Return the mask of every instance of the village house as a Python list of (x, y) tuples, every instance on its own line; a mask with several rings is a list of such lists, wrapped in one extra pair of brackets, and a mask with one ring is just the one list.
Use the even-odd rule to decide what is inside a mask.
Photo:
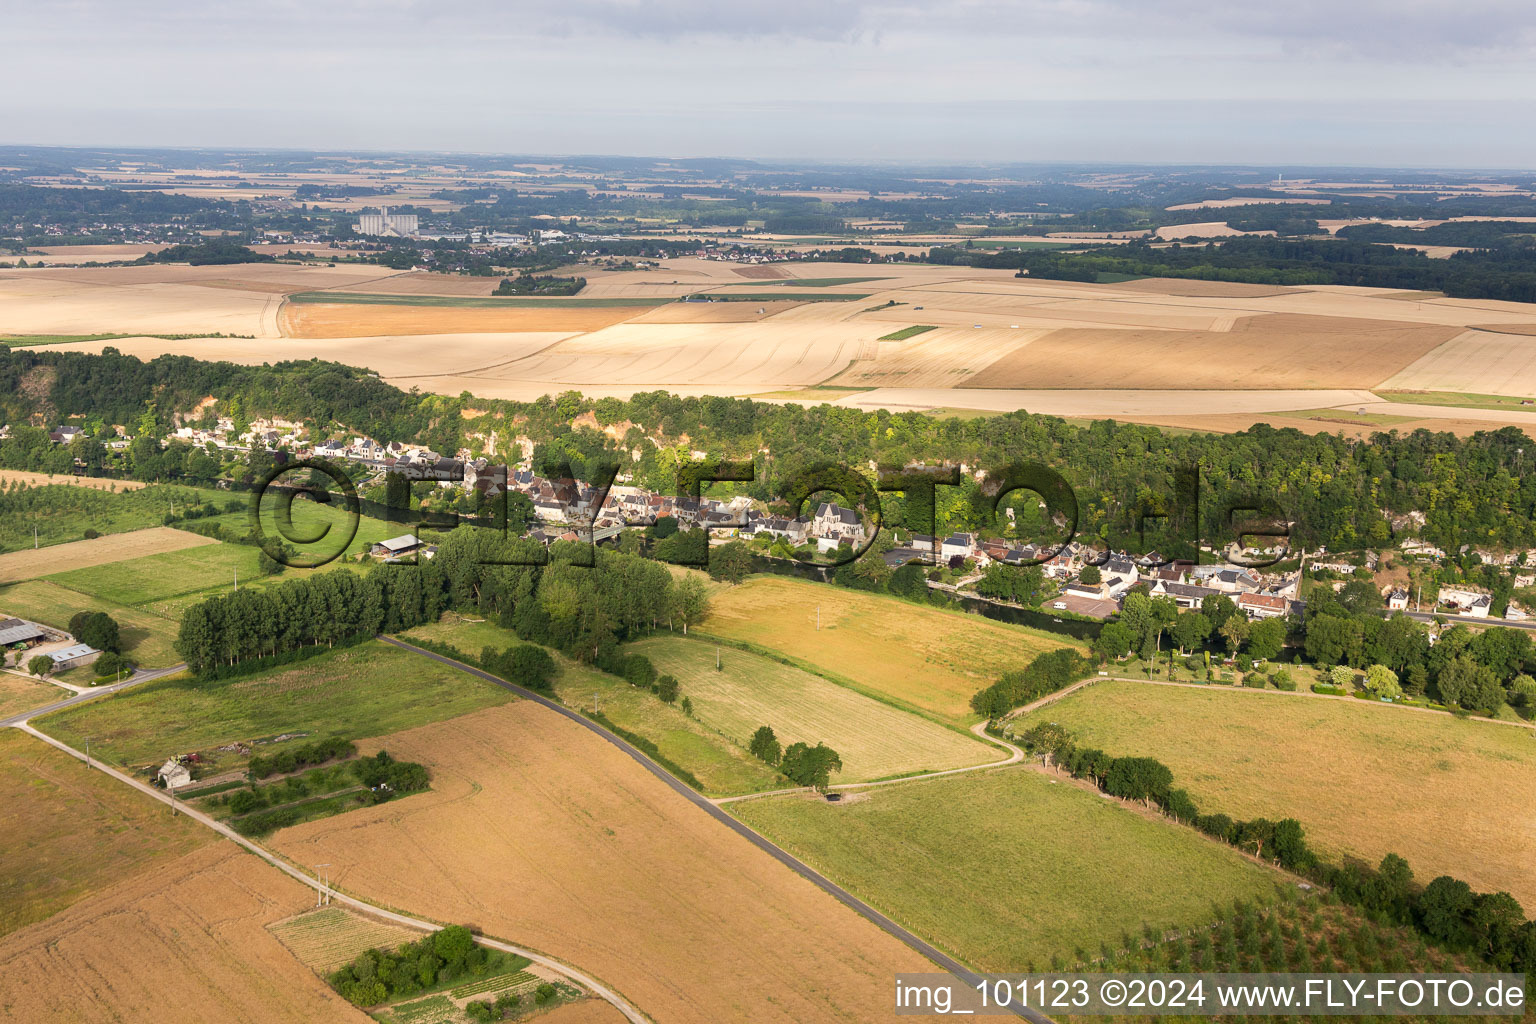
[(1400, 588), (1395, 588), (1389, 593), (1386, 600), (1387, 608), (1394, 611), (1406, 610), (1409, 602), (1409, 597), (1408, 592)]
[(947, 561), (958, 556), (963, 559), (971, 556), (975, 543), (974, 534), (956, 533), (944, 539), (940, 546), (940, 556)]
[(1265, 619), (1285, 615), (1289, 603), (1283, 596), (1252, 593), (1241, 593), (1236, 599), (1237, 607), (1251, 619)]

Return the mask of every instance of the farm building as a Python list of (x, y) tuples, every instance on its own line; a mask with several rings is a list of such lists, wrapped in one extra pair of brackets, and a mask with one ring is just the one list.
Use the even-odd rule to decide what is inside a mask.
[(19, 619), (11, 618), (0, 620), (0, 647), (11, 647), (17, 644), (31, 646), (44, 640), (49, 636), (43, 627)]
[(99, 656), (101, 652), (83, 643), (78, 643), (57, 651), (49, 652), (47, 656), (54, 661), (53, 671), (58, 672), (93, 663)]
[(378, 557), (397, 557), (414, 552), (422, 545), (419, 540), (413, 533), (384, 540), (373, 546), (371, 553)]

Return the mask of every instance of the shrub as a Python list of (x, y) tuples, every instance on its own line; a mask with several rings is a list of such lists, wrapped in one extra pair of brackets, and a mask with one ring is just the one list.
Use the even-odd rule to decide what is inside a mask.
[(1244, 676), (1242, 680), (1242, 686), (1246, 688), (1253, 688), (1262, 689), (1265, 687), (1266, 677), (1260, 673), (1252, 671), (1248, 671)]
[(557, 989), (552, 983), (544, 982), (539, 985), (535, 991), (534, 998), (535, 1003), (539, 1005), (544, 1005), (554, 998), (557, 993)]
[(555, 663), (547, 651), (536, 644), (517, 644), (499, 653), (489, 646), (482, 650), (480, 660), (482, 668), (515, 684), (538, 690), (548, 690), (555, 674)]
[(971, 700), (971, 706), (977, 713), (989, 718), (996, 718), (1014, 708), (1056, 691), (1073, 682), (1086, 676), (1092, 671), (1094, 663), (1073, 650), (1065, 648), (1038, 656), (1023, 670), (1007, 673), (991, 686), (976, 693)]
[(115, 652), (108, 651), (102, 654), (94, 664), (94, 671), (98, 678), (116, 677), (119, 673), (130, 675), (135, 671), (137, 666), (132, 662)]
[(1290, 692), (1297, 690), (1297, 684), (1293, 676), (1287, 671), (1282, 669), (1272, 675), (1272, 680), (1277, 689)]
[(645, 688), (650, 688), (657, 678), (657, 673), (652, 663), (646, 656), (639, 654), (631, 654), (624, 660), (622, 676), (634, 686)]
[(97, 530), (88, 528), (82, 533), (85, 540), (100, 538), (101, 535)]
[(51, 672), (54, 666), (53, 659), (45, 655), (37, 655), (27, 661), (27, 671), (32, 675), (41, 677)]

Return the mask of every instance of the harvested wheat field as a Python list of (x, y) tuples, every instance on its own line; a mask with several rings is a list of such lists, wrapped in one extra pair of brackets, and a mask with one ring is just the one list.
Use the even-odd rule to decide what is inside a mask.
[[(757, 392), (818, 383), (843, 369), (852, 359), (865, 358), (874, 351), (874, 338), (885, 329), (877, 324), (790, 326), (774, 321), (757, 324), (623, 324), (558, 343), (533, 355), (478, 374), (490, 387), (499, 382), (537, 382), (548, 390), (621, 382), (634, 391), (658, 387), (705, 386), (727, 395), (733, 387)], [(475, 393), (493, 393), (470, 386)]]
[(1336, 858), (1349, 853), (1374, 863), (1391, 851), (1406, 857), (1421, 883), (1447, 872), (1484, 891), (1509, 890), (1529, 911), (1536, 908), (1536, 817), (1530, 798), (1536, 775), (1536, 743), (1529, 728), (1457, 719), (1450, 715), (1368, 703), (1265, 691), (1105, 681), (1074, 694), (1034, 716), (1066, 725), (1086, 743), (1117, 756), (1151, 756), (1163, 761), (1206, 813), (1221, 812), (1238, 819), (1258, 816), (1299, 819), (1313, 844)]
[(335, 882), (346, 891), (441, 920), (469, 921), (494, 937), (512, 938), (579, 966), (612, 986), (655, 1020), (674, 1023), (871, 1021), (888, 1015), (892, 972), (929, 969), (918, 955), (697, 808), (598, 735), (534, 702), (522, 701), (393, 735), (364, 745), (427, 764), (433, 773), (433, 792), (276, 832), (269, 844), (300, 863), (331, 862)]
[(993, 683), (1003, 672), (1023, 668), (1041, 652), (1079, 645), (1063, 636), (996, 622), (977, 616), (915, 604), (893, 597), (865, 593), (780, 577), (758, 577), (713, 594), (709, 617), (699, 626), (699, 632), (747, 642), (788, 654), (865, 693), (963, 725), (977, 720), (968, 703), (973, 693)]
[(172, 817), (163, 807), (21, 730), (0, 730), (0, 834), (6, 838), (0, 845), (0, 935), (42, 920), (129, 877), (163, 868), (185, 853), (215, 840), (213, 833), (183, 818)]
[(673, 302), (661, 305), (629, 322), (636, 323), (678, 324), (693, 323), (733, 323), (762, 321), (800, 305), (799, 301), (780, 301), (766, 302)]
[(1158, 228), (1155, 233), (1157, 238), (1167, 240), (1194, 238), (1207, 239), (1216, 238), (1266, 236), (1272, 237), (1277, 233), (1273, 230), (1247, 231), (1231, 227), (1226, 221), (1207, 221), (1163, 226)]
[(375, 948), (391, 949), (420, 938), (423, 933), (375, 919), (342, 907), (334, 906), (311, 908), (294, 916), (267, 925), (268, 930), (305, 966), (323, 976), (352, 961), (362, 952)]
[(283, 306), (278, 319), (285, 338), (349, 338), (383, 335), (433, 335), (437, 334), (593, 331), (629, 319), (649, 310), (649, 305), (588, 307), (549, 306), (545, 307), (511, 306), (503, 309), (493, 308), (420, 305), (337, 303), (288, 303)]
[(156, 527), (33, 549), (28, 549), (0, 554), (0, 585), (42, 576), (173, 551), (219, 543), (214, 539), (168, 527)]
[(1287, 314), (1240, 317), (1229, 331), (1176, 331), (1065, 329), (1052, 332), (1002, 358), (964, 383), (966, 387), (989, 388), (1049, 387), (1202, 388), (1369, 388), (1377, 385), (1460, 332), (1444, 326)]
[(565, 1004), (548, 1013), (537, 1017), (539, 1024), (626, 1024), (627, 1018), (613, 1005), (601, 999), (586, 999), (579, 1002)]
[(95, 477), (76, 476), (72, 474), (49, 474), (18, 470), (0, 469), (0, 483), (21, 484), (32, 486), (43, 486), (56, 484), (79, 486), (112, 492), (137, 490), (147, 485), (143, 482), (130, 480), (118, 480)]
[[(228, 843), (146, 869), (50, 919), (0, 939), (0, 1002), (7, 1018), (36, 1023), (78, 1024), (196, 1020), (260, 1021), (264, 1024), (367, 1023), (369, 1018), (333, 992), (265, 930), (269, 922), (292, 914), (314, 900), (310, 890)], [(149, 803), (112, 781), (131, 799)]]
[(1049, 333), (1045, 330), (1016, 330), (1004, 328), (983, 328), (939, 327), (904, 340), (892, 341), (880, 340), (874, 358), (857, 360), (830, 382), (837, 385), (851, 387), (947, 388), (962, 384), (992, 364)]
[(281, 297), (234, 289), (207, 288), (185, 283), (114, 284), (107, 281), (73, 280), (53, 275), (70, 273), (82, 275), (107, 274), (103, 269), (71, 271), (34, 270), (0, 271), (0, 323), (9, 334), (154, 334), (216, 333), (268, 336), (276, 335), (275, 315)]
[(1150, 417), (1169, 416), (1174, 409), (1192, 415), (1241, 415), (1250, 423), (1263, 419), (1267, 413), (1335, 406), (1357, 406), (1381, 403), (1375, 394), (1363, 389), (1297, 390), (1168, 390), (1146, 389), (1116, 390), (1083, 389), (1029, 390), (882, 387), (836, 399), (836, 404), (868, 409), (921, 410), (949, 407), (995, 412), (1007, 412), (1022, 409), (1033, 413), (1071, 418), (1111, 418), (1145, 423)]
[(1461, 333), (1445, 344), (1427, 353), (1383, 382), (1382, 387), (1391, 390), (1453, 391), (1516, 396), (1536, 395), (1536, 326), (1501, 325), (1499, 331), (1471, 330)]

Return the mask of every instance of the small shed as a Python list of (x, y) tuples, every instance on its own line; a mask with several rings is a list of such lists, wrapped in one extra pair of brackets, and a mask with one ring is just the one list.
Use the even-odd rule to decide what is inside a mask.
[(190, 770), (175, 758), (171, 758), (158, 770), (157, 777), (166, 789), (175, 789), (189, 784), (192, 780)]

